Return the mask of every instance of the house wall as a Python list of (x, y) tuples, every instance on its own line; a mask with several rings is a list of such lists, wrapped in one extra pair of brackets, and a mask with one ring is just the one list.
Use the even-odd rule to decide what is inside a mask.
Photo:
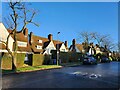
[[(6, 42), (7, 41), (7, 37), (9, 34), (9, 33), (5, 27), (1, 22), (0, 25), (0, 40)], [(10, 35), (8, 43), (8, 47), (10, 50), (11, 51), (12, 51), (13, 43), (14, 41), (12, 37)]]
[(96, 54), (101, 53), (102, 55), (102, 53), (99, 48), (96, 48)]
[(82, 51), (78, 51), (80, 50), (75, 46), (76, 52), (80, 52), (79, 53)]
[(47, 47), (45, 48), (46, 52), (45, 50), (44, 55), (45, 53), (51, 55), (50, 51), (51, 53), (51, 50), (56, 50), (56, 49), (52, 41), (51, 41)]
[(63, 52), (68, 52), (68, 51), (65, 46), (64, 43), (63, 43), (60, 48), (60, 51)]

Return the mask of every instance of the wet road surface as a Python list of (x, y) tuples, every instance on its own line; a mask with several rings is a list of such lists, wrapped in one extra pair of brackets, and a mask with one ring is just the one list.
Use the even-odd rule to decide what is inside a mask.
[(2, 88), (118, 88), (119, 86), (120, 81), (118, 79), (120, 76), (120, 70), (118, 66), (120, 62), (113, 62), (109, 63), (101, 63), (97, 65), (82, 65), (74, 67), (66, 67), (59, 69), (46, 70), (42, 71), (38, 71), (26, 73), (13, 74), (7, 75), (3, 75), (2, 80)]

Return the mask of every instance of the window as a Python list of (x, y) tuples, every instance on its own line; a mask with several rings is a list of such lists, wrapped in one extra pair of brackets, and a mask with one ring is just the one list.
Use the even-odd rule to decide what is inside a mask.
[(38, 45), (37, 44), (37, 49), (42, 49), (42, 46)]
[(42, 43), (42, 40), (38, 40), (39, 43)]
[(63, 52), (65, 52), (65, 49), (62, 49)]
[(18, 45), (18, 46), (23, 47), (27, 47), (27, 42), (25, 42), (17, 41)]

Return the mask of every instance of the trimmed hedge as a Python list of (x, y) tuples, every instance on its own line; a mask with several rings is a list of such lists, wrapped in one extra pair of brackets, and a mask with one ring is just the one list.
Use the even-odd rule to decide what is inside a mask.
[(50, 64), (50, 55), (44, 55), (44, 60), (43, 64), (46, 65)]
[(82, 61), (82, 54), (81, 53), (73, 52), (60, 52), (60, 55), (61, 63), (65, 63), (72, 62), (77, 62)]
[(43, 65), (44, 59), (44, 55), (40, 54), (33, 54), (32, 59), (32, 66), (36, 66)]
[(1, 69), (3, 69), (7, 70), (12, 69), (12, 59), (9, 54), (5, 53), (4, 54), (1, 59)]
[[(1, 59), (1, 68), (4, 69), (12, 69), (12, 60), (11, 56), (7, 53), (4, 53)], [(17, 55), (16, 59), (17, 57), (16, 62), (16, 68), (18, 68), (23, 67), (24, 63), (25, 55), (24, 53), (17, 53)]]
[(60, 52), (60, 55), (61, 63), (68, 63), (69, 61), (69, 53), (65, 52)]
[(25, 58), (25, 53), (17, 53), (17, 57), (16, 64), (16, 68), (18, 68), (23, 67)]

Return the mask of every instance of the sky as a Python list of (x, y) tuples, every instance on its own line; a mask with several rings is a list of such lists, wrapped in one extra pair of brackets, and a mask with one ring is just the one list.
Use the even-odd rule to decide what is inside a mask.
[[(118, 42), (118, 3), (116, 2), (31, 2), (31, 3), (28, 8), (32, 8), (38, 11), (38, 12), (35, 17), (34, 20), (36, 22), (41, 26), (37, 27), (31, 24), (27, 26), (28, 27), (30, 33), (32, 31), (34, 35), (42, 36), (47, 38), (48, 34), (52, 34), (53, 35), (53, 39), (57, 40), (66, 41), (67, 39), (69, 47), (72, 43), (72, 41), (75, 37), (76, 41), (79, 33), (83, 31), (93, 32), (97, 32), (101, 34), (109, 34), (112, 38), (111, 40), (116, 43)], [(7, 7), (7, 3), (2, 3), (2, 17), (4, 22), (4, 17), (6, 17), (9, 13), (9, 8)], [(60, 32), (59, 36), (58, 34), (57, 36), (57, 32)], [(77, 43), (82, 43), (79, 41), (77, 41)], [(28, 16), (29, 18), (29, 15)]]

